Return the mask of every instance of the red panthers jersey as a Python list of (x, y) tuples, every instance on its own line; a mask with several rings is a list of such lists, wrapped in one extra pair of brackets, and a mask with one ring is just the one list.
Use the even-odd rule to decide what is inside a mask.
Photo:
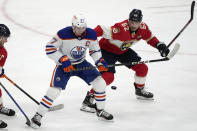
[(3, 67), (7, 58), (7, 52), (5, 48), (4, 47), (0, 47), (0, 66)]
[(152, 33), (149, 29), (147, 25), (143, 22), (141, 22), (140, 26), (137, 31), (133, 32), (132, 33), (129, 29), (128, 20), (124, 20), (123, 22), (117, 23), (114, 25), (110, 27), (107, 27), (99, 25), (94, 29), (96, 32), (98, 38), (99, 36), (103, 37), (99, 42), (100, 47), (105, 50), (112, 53), (117, 54), (121, 54), (127, 51), (131, 46), (137, 42), (142, 39), (146, 41), (147, 43), (148, 44), (154, 47), (155, 47), (158, 42), (159, 44), (159, 40), (156, 37), (152, 35)]

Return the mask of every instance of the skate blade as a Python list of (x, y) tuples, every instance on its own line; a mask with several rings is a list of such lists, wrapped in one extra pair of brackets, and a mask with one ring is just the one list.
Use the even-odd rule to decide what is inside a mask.
[(32, 122), (31, 121), (30, 126), (31, 128), (36, 129), (40, 128), (38, 125)]
[(91, 113), (95, 113), (96, 111), (96, 109), (95, 108), (91, 108), (87, 106), (81, 105), (83, 106), (79, 109), (82, 111)]
[(115, 119), (110, 120), (104, 119), (106, 118), (98, 117), (98, 120), (106, 122), (112, 122), (113, 124), (114, 120)]
[(154, 98), (148, 98), (141, 96), (137, 96), (135, 97), (139, 100), (154, 100)]
[(64, 104), (60, 104), (50, 107), (48, 111), (54, 111), (59, 110), (64, 108)]

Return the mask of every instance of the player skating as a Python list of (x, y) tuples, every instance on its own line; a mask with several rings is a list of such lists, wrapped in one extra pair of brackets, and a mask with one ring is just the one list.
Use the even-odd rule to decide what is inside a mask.
[(106, 84), (102, 77), (101, 77), (99, 72), (95, 68), (94, 70), (74, 71), (75, 68), (89, 67), (93, 65), (86, 61), (85, 57), (87, 48), (89, 48), (89, 52), (100, 72), (101, 71), (107, 71), (107, 64), (104, 60), (101, 55), (100, 48), (97, 39), (96, 33), (93, 29), (87, 28), (86, 21), (83, 15), (74, 15), (72, 21), (72, 26), (67, 27), (59, 31), (56, 36), (52, 38), (52, 39), (46, 46), (46, 53), (49, 58), (55, 61), (57, 65), (54, 70), (50, 86), (46, 94), (42, 99), (36, 113), (31, 120), (33, 127), (41, 127), (41, 120), (48, 110), (52, 105), (54, 100), (59, 96), (61, 91), (65, 89), (68, 81), (72, 76), (77, 76), (84, 80), (87, 84), (91, 85), (95, 91), (96, 109), (96, 113), (98, 117), (108, 120), (112, 120), (113, 116), (109, 113), (104, 110), (105, 106), (106, 93), (105, 92)]
[[(139, 42), (141, 39), (146, 41), (149, 45), (157, 49), (160, 53), (162, 57), (166, 57), (170, 51), (164, 43), (159, 41), (152, 33), (149, 29), (146, 23), (142, 22), (143, 15), (142, 14), (141, 10), (137, 9), (133, 9), (130, 13), (129, 15), (129, 19), (123, 21), (119, 23), (117, 23), (110, 27), (99, 25), (94, 29), (96, 32), (98, 37), (102, 37), (99, 43), (104, 60), (106, 61), (108, 65), (112, 65), (116, 63), (116, 62), (125, 63), (129, 63), (139, 61), (141, 60), (141, 58), (134, 50), (129, 47), (131, 47), (135, 44), (139, 44)], [(145, 90), (145, 84), (148, 71), (148, 66), (144, 63), (142, 64), (131, 65), (127, 65), (125, 66), (134, 71), (135, 71), (134, 80), (134, 85), (136, 97), (139, 99), (153, 99), (153, 93), (150, 92)], [(95, 108), (91, 108), (95, 105), (92, 102), (94, 98), (94, 89), (92, 89), (89, 93), (89, 90), (82, 104), (81, 111), (95, 112)], [(102, 76), (106, 82), (107, 86), (108, 85), (112, 83), (114, 79), (115, 67), (111, 67), (106, 71), (101, 72)]]
[[(4, 68), (3, 68), (7, 58), (7, 52), (4, 46), (4, 45), (7, 41), (8, 37), (10, 37), (10, 33), (11, 34), (9, 29), (6, 25), (2, 24), (0, 24), (0, 77), (3, 77), (4, 73)], [(2, 96), (2, 92), (0, 88), (0, 114), (3, 114), (9, 116), (13, 116), (15, 115), (15, 111), (12, 109), (6, 108), (3, 104)], [(0, 120), (0, 128), (4, 128), (8, 126), (7, 125), (4, 121)]]

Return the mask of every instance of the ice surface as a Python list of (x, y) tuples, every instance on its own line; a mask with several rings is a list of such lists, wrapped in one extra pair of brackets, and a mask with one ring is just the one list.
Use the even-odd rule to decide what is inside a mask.
[[(104, 122), (97, 119), (96, 115), (82, 112), (79, 109), (89, 87), (83, 81), (76, 77), (71, 78), (67, 86), (67, 88), (55, 102), (54, 104), (61, 103), (65, 105), (64, 109), (58, 111), (47, 113), (42, 122), (42, 126), (38, 131), (92, 131), (146, 131), (197, 131), (197, 67), (197, 50), (196, 37), (197, 31), (196, 10), (195, 8), (194, 19), (192, 22), (185, 30), (175, 42), (180, 43), (181, 47), (177, 55), (167, 62), (149, 63), (149, 72), (146, 84), (149, 90), (155, 93), (155, 101), (142, 101), (136, 100), (134, 93), (133, 80), (134, 72), (131, 71), (124, 67), (116, 67), (117, 72), (115, 76), (115, 80), (112, 84), (119, 88), (115, 91), (107, 88), (107, 97), (106, 110), (114, 115), (114, 122)], [(97, 24), (110, 25), (123, 20), (127, 18), (130, 11), (134, 8), (142, 9), (144, 16), (143, 20), (147, 23), (154, 34), (162, 41), (168, 44), (186, 23), (190, 17), (190, 8), (191, 0), (132, 0), (85, 0), (81, 1), (53, 0), (0, 0), (0, 23), (6, 24), (10, 29), (12, 33), (8, 43), (5, 45), (8, 51), (8, 58), (5, 67), (5, 73), (22, 88), (39, 101), (43, 96), (48, 88), (55, 64), (45, 54), (45, 45), (58, 30), (66, 26), (71, 25), (71, 19), (73, 14), (81, 12), (86, 15), (89, 27), (94, 28)], [(4, 104), (8, 107), (15, 109), (17, 115), (14, 117), (0, 116), (1, 119), (8, 123), (7, 131), (22, 131), (35, 130), (26, 126), (24, 117), (3, 90)], [(34, 115), (37, 105), (6, 80), (2, 79), (0, 81), (4, 84), (25, 112), (30, 118)], [(160, 56), (156, 49), (146, 45), (144, 41), (140, 41), (133, 47), (144, 60), (160, 58)], [(90, 56), (86, 59), (90, 60)]]

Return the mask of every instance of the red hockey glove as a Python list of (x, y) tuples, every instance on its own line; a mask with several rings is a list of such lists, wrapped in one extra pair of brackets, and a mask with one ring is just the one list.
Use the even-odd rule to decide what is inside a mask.
[(70, 72), (74, 70), (74, 67), (72, 66), (70, 61), (68, 57), (66, 56), (62, 56), (59, 60), (60, 63), (62, 63), (63, 70), (66, 72)]
[(100, 72), (104, 72), (108, 71), (108, 65), (102, 57), (96, 62), (96, 65), (98, 69)]

